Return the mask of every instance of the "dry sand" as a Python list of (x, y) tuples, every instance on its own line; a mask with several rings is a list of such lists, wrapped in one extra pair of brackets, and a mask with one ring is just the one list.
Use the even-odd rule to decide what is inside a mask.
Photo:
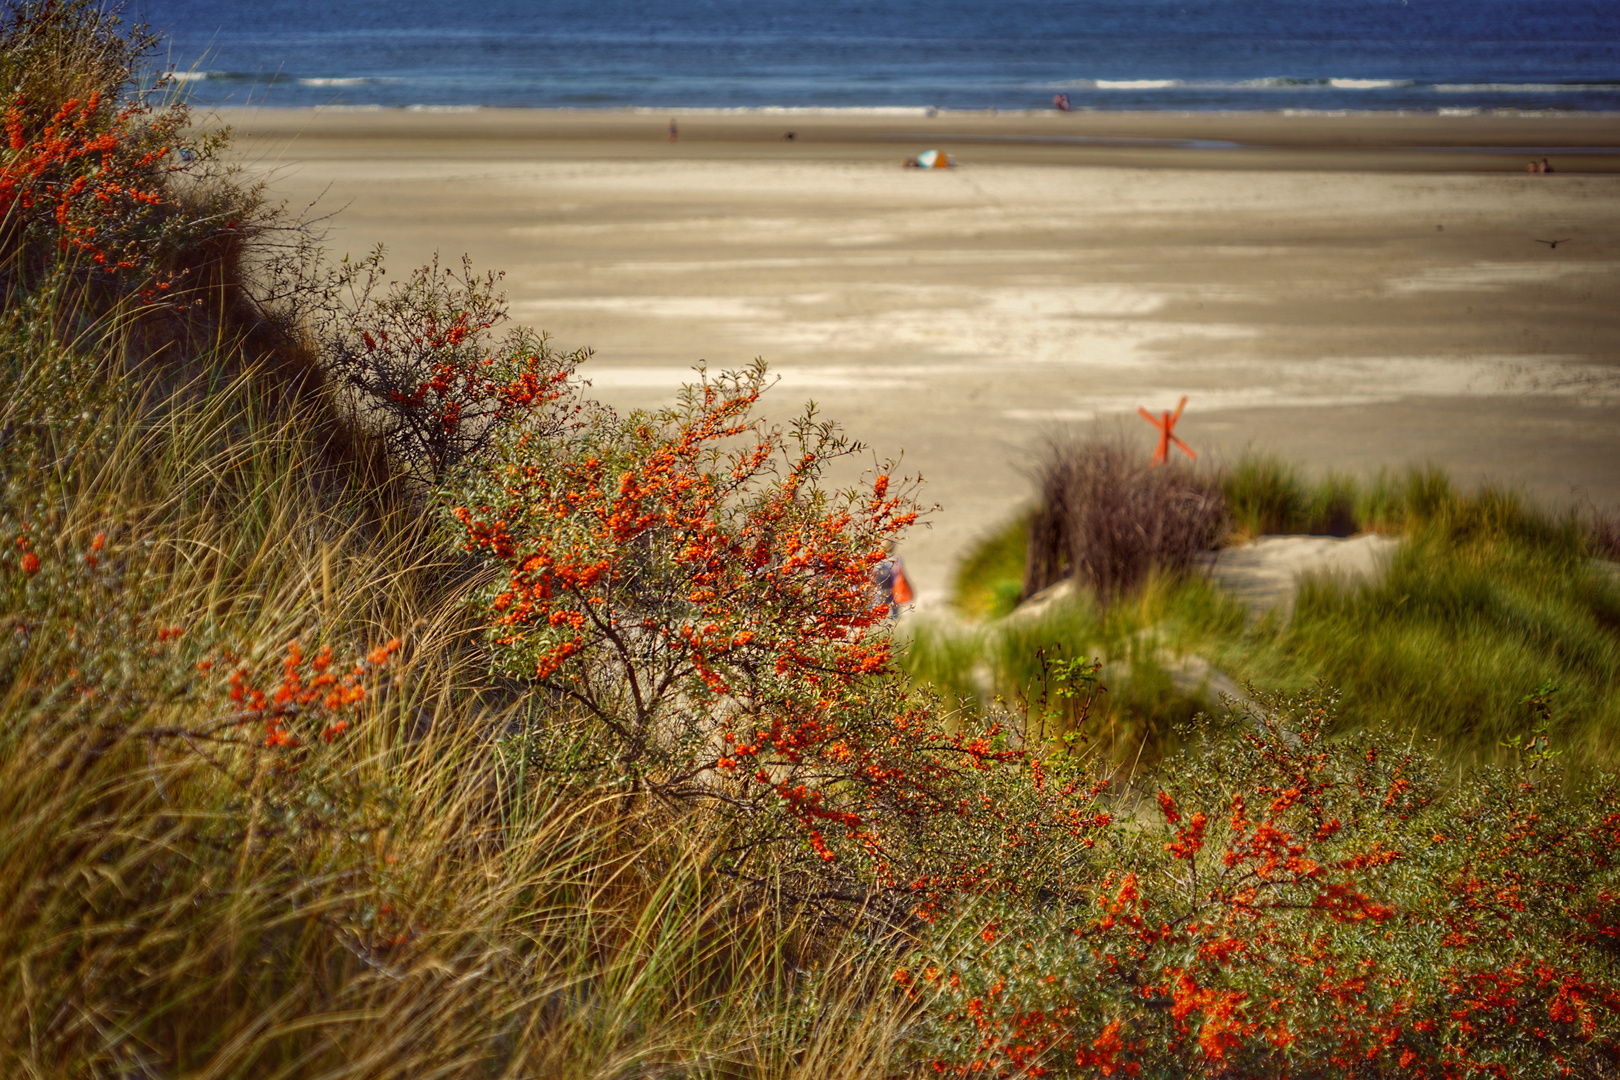
[[(240, 160), (269, 179), (273, 195), (327, 219), (329, 249), (357, 253), (385, 241), (396, 269), (469, 251), (479, 267), (505, 269), (514, 314), (568, 348), (590, 344), (596, 395), (622, 407), (665, 403), (695, 361), (736, 366), (762, 354), (782, 377), (769, 410), (784, 420), (808, 397), (883, 455), (900, 454), (942, 509), (903, 549), (924, 601), (944, 595), (954, 557), (1028, 498), (1031, 455), (1054, 430), (1097, 425), (1149, 443), (1152, 433), (1134, 413), (1191, 398), (1178, 432), (1208, 461), (1273, 450), (1314, 468), (1359, 471), (1433, 461), (1468, 483), (1486, 476), (1519, 485), (1546, 502), (1620, 503), (1620, 115), (1473, 116), (812, 113), (265, 111), (232, 114)], [(952, 171), (901, 170), (900, 159), (931, 146), (955, 155)], [(1529, 156), (1552, 158), (1557, 175), (1525, 175)]]
[(1347, 582), (1375, 581), (1381, 578), (1400, 543), (1397, 538), (1368, 533), (1348, 538), (1321, 536), (1264, 536), (1218, 551), (1209, 562), (1209, 576), (1231, 597), (1249, 608), (1254, 617), (1276, 608), (1286, 615), (1290, 614), (1300, 581), (1309, 575)]

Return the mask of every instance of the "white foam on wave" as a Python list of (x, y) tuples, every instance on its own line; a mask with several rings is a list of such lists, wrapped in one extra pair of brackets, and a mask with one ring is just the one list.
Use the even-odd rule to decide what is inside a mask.
[(1336, 78), (1326, 80), (1330, 86), (1337, 89), (1380, 89), (1408, 87), (1415, 84), (1409, 80), (1354, 78)]
[(364, 85), (379, 81), (370, 77), (302, 77), (297, 80), (299, 84), (309, 86), (349, 86)]
[(169, 80), (179, 83), (200, 82), (208, 79), (209, 73), (205, 71), (188, 71), (184, 72), (175, 71), (166, 73), (165, 77)]
[(403, 107), (404, 111), (416, 113), (474, 113), (480, 111), (482, 107), (475, 105), (438, 105), (414, 104)]
[(1180, 80), (1170, 79), (1110, 80), (1097, 79), (1094, 84), (1098, 89), (1125, 90), (1162, 89), (1181, 85)]
[(1418, 84), (1414, 80), (1382, 78), (1350, 78), (1346, 77), (1314, 78), (1291, 76), (1274, 76), (1237, 80), (1136, 79), (1132, 80), (1080, 79), (1054, 83), (1031, 84), (1031, 89), (1060, 90), (1083, 90), (1088, 89), (1111, 90), (1179, 89), (1188, 90), (1264, 90), (1305, 91), (1330, 89), (1349, 90), (1370, 90), (1414, 87)]

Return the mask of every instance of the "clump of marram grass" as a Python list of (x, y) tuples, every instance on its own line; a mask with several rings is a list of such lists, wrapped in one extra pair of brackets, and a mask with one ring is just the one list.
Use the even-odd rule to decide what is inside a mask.
[(1153, 571), (1176, 574), (1188, 569), (1197, 555), (1215, 546), (1225, 518), (1221, 490), (1214, 480), (1176, 463), (1156, 466), (1121, 442), (1053, 442), (1038, 475), (1039, 506), (1030, 521), (1023, 594), (1028, 597), (1070, 576), (1089, 586), (1104, 603), (1133, 589)]
[(1359, 530), (1358, 488), (1352, 479), (1332, 474), (1316, 484), (1308, 482), (1296, 467), (1274, 456), (1253, 455), (1245, 457), (1220, 477), (1225, 503), (1234, 532), (1251, 537), (1268, 534), (1304, 534), (1348, 536)]

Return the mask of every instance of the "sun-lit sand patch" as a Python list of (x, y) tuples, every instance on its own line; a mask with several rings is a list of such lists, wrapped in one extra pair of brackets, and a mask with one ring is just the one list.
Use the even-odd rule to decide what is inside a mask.
[(1255, 614), (1279, 607), (1286, 613), (1291, 606), (1300, 580), (1306, 577), (1325, 577), (1348, 581), (1374, 581), (1382, 574), (1400, 543), (1397, 538), (1370, 533), (1344, 539), (1314, 536), (1262, 536), (1244, 544), (1222, 550), (1211, 562), (1210, 575), (1215, 582)]
[[(919, 386), (928, 376), (931, 370), (914, 366), (900, 369), (878, 369), (843, 366), (804, 366), (800, 365), (775, 371), (776, 385), (787, 391), (892, 389)], [(696, 382), (699, 377), (695, 369), (651, 366), (629, 367), (593, 366), (581, 372), (599, 390), (633, 389), (640, 390), (652, 389), (674, 391), (683, 385)]]
[(780, 314), (779, 308), (767, 306), (763, 298), (732, 296), (638, 296), (634, 297), (575, 297), (525, 301), (515, 306), (519, 313), (543, 320), (547, 312), (561, 310), (594, 311), (645, 319), (731, 320), (756, 320)]
[[(1029, 365), (1110, 368), (1153, 365), (1152, 344), (1169, 339), (1237, 339), (1253, 335), (1251, 329), (1227, 324), (1160, 321), (1145, 317), (1163, 309), (1176, 290), (1153, 290), (1123, 285), (1037, 285), (990, 288), (863, 281), (858, 287), (835, 287), (780, 295), (568, 297), (523, 301), (518, 313), (544, 323), (560, 311), (609, 312), (629, 320), (695, 320), (724, 325), (728, 338), (752, 342), (760, 352), (773, 352), (787, 369), (797, 366), (799, 355), (821, 356), (830, 347), (850, 357), (926, 353), (942, 361), (970, 355), (981, 365), (1005, 371)], [(955, 369), (943, 362), (934, 366), (942, 375)]]
[(1466, 292), (1500, 290), (1572, 275), (1612, 273), (1620, 268), (1620, 263), (1554, 262), (1547, 260), (1538, 262), (1482, 262), (1471, 265), (1433, 267), (1416, 274), (1390, 279), (1387, 283), (1388, 290), (1396, 294), (1442, 291)]
[[(767, 270), (806, 270), (913, 267), (919, 262), (919, 253), (897, 254), (842, 254), (835, 256), (780, 257), (616, 262), (599, 267), (600, 271), (610, 274), (661, 274), (724, 273)], [(930, 265), (962, 265), (1058, 263), (1073, 262), (1077, 256), (1070, 252), (1015, 250), (972, 250), (952, 251), (931, 250), (925, 254)]]

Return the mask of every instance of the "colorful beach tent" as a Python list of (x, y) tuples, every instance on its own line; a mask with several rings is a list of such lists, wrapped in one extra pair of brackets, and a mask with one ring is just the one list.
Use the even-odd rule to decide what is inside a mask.
[(916, 159), (918, 168), (947, 168), (950, 164), (948, 156), (937, 150), (931, 149), (919, 154)]

